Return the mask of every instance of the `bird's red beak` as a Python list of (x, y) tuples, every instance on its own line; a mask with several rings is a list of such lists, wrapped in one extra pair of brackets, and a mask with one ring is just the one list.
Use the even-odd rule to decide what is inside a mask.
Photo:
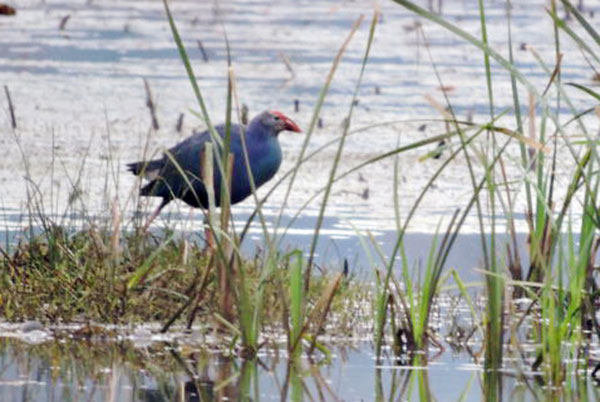
[(302, 131), (298, 125), (292, 120), (286, 117), (284, 118), (285, 124), (285, 128), (287, 131), (298, 132), (296, 133), (301, 133)]
[(279, 116), (284, 123), (284, 130), (289, 131), (300, 133), (302, 132), (302, 131), (298, 125), (292, 120), (286, 116), (282, 113), (277, 111), (271, 111), (272, 114)]

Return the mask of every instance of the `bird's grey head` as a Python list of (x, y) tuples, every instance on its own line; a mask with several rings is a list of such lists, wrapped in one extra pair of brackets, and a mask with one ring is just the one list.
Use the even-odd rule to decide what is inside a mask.
[(256, 117), (251, 123), (251, 125), (256, 122), (260, 123), (263, 126), (276, 136), (282, 131), (303, 132), (296, 123), (282, 113), (277, 111), (272, 110), (270, 111), (265, 111)]

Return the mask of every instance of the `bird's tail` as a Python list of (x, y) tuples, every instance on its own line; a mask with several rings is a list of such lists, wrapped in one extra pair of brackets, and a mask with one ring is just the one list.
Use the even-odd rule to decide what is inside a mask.
[(128, 170), (137, 176), (143, 174), (147, 179), (152, 180), (157, 176), (160, 170), (163, 166), (163, 160), (153, 160), (151, 161), (143, 161), (132, 163), (127, 164)]

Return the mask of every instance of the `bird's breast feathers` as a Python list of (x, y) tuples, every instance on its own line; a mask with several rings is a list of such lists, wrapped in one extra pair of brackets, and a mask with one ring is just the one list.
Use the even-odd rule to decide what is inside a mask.
[(257, 185), (263, 184), (274, 176), (280, 166), (282, 158), (281, 149), (277, 141), (267, 143), (262, 147), (258, 147), (249, 155), (254, 179)]

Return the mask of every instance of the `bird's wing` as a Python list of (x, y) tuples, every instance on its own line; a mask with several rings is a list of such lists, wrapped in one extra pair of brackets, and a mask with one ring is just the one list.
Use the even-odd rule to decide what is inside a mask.
[[(211, 136), (208, 130), (194, 134), (184, 140), (173, 147), (166, 151), (164, 157), (166, 170), (178, 172), (179, 168), (199, 178), (202, 178), (202, 166), (204, 162), (204, 150), (207, 143), (211, 142)], [(231, 135), (232, 147), (235, 147), (240, 141), (240, 126), (236, 124), (232, 124), (231, 129), (232, 137)], [(225, 125), (218, 125), (214, 128), (221, 138), (225, 137)], [(175, 166), (173, 162), (177, 162), (179, 167)]]

